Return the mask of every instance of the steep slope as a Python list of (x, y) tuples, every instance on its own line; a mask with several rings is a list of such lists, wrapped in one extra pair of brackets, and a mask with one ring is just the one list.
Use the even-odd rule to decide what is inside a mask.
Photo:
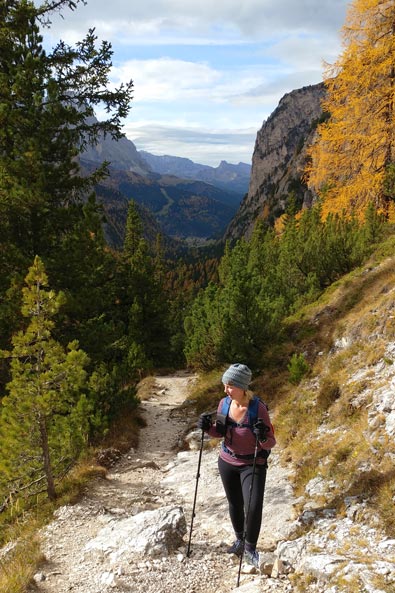
[(263, 125), (257, 136), (252, 161), (251, 178), (248, 193), (242, 202), (239, 210), (226, 231), (225, 239), (235, 239), (245, 236), (250, 236), (256, 220), (263, 219), (271, 223), (285, 210), (289, 196), (292, 192), (298, 204), (310, 205), (313, 198), (303, 180), (303, 172), (306, 160), (306, 150), (313, 140), (316, 126), (322, 116), (321, 101), (325, 93), (325, 86), (321, 83), (292, 91), (284, 96), (275, 110)]
[[(333, 285), (318, 302), (306, 308), (288, 323), (289, 341), (284, 344), (281, 358), (287, 360), (294, 351), (303, 355), (311, 370), (295, 388), (287, 380), (288, 373), (284, 368), (282, 376), (278, 368), (272, 386), (275, 403), (275, 426), (285, 460), (294, 467), (294, 481), (301, 534), (291, 542), (284, 542), (278, 549), (279, 558), (296, 573), (302, 591), (316, 591), (310, 581), (317, 579), (324, 591), (351, 592), (393, 592), (395, 585), (395, 521), (394, 516), (395, 484), (395, 443), (395, 343), (394, 339), (395, 319), (395, 259), (392, 254), (395, 240), (391, 237), (376, 256), (365, 265)], [(266, 377), (261, 379), (266, 388), (271, 381)]]
[[(110, 137), (102, 135), (96, 146), (87, 148), (81, 156), (82, 161), (99, 164), (105, 161), (109, 162), (112, 168), (129, 171), (143, 175), (148, 175), (151, 171), (149, 166), (140, 155), (132, 141), (125, 137), (123, 137), (116, 141)], [(95, 117), (90, 119), (94, 121)]]
[[(116, 249), (121, 249), (123, 245), (129, 201), (120, 191), (113, 189), (101, 184), (96, 186), (96, 198), (103, 208), (104, 218), (103, 228), (106, 240), (109, 245)], [(187, 246), (185, 242), (169, 236), (165, 233), (150, 210), (143, 205), (137, 203), (137, 208), (143, 229), (143, 237), (152, 248), (155, 246), (158, 235), (161, 235), (161, 247), (166, 258), (173, 259), (187, 251)]]

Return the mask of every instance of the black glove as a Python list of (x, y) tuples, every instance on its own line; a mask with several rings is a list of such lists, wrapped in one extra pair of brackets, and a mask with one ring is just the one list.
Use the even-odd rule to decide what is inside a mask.
[(211, 414), (208, 413), (204, 413), (200, 415), (197, 425), (198, 428), (207, 431), (211, 428), (212, 424), (212, 418)]
[(254, 424), (253, 431), (254, 434), (260, 442), (265, 442), (267, 439), (266, 435), (268, 431), (269, 432), (270, 428), (266, 425), (265, 424), (262, 419), (258, 419), (256, 423)]

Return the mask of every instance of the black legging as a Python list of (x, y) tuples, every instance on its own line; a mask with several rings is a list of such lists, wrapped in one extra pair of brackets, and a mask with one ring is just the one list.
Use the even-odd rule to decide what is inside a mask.
[[(229, 505), (229, 513), (233, 528), (237, 537), (241, 538), (244, 532), (244, 525), (250, 494), (250, 488), (253, 471), (253, 465), (234, 466), (219, 458), (218, 463), (219, 471)], [(246, 527), (246, 543), (255, 548), (258, 539), (261, 526), (263, 502), (267, 469), (266, 465), (256, 464), (248, 519), (248, 523)]]

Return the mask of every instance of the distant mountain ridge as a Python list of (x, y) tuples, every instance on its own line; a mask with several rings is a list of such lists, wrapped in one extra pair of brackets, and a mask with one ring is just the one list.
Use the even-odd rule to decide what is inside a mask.
[[(234, 241), (242, 237), (250, 237), (257, 220), (262, 220), (270, 226), (285, 211), (292, 197), (298, 207), (311, 205), (315, 197), (307, 187), (304, 175), (308, 148), (316, 138), (316, 126), (325, 116), (321, 104), (326, 92), (324, 83), (299, 88), (284, 95), (276, 108), (257, 133), (251, 168), (247, 164), (230, 165), (223, 160), (217, 168), (197, 164), (186, 158), (166, 156), (156, 156), (144, 151), (139, 152), (131, 141), (125, 138), (117, 143), (107, 140), (83, 155), (91, 165), (106, 160), (111, 162), (111, 175), (102, 185), (108, 187), (102, 194), (102, 200), (119, 200), (122, 195), (123, 209), (131, 198), (149, 210), (165, 234), (179, 241), (195, 239), (204, 242), (207, 238)], [(249, 182), (248, 194), (226, 191), (222, 187), (244, 187), (248, 175)], [(119, 207), (106, 207), (107, 212), (118, 212), (118, 219), (126, 219), (126, 215), (119, 216)], [(117, 238), (116, 247), (121, 239), (118, 224)]]
[[(81, 163), (88, 171), (104, 161), (109, 162), (109, 176), (96, 187), (97, 196), (106, 213), (107, 222), (105, 226), (106, 237), (110, 245), (117, 248), (122, 245), (128, 205), (130, 198), (150, 212), (158, 225), (158, 231), (177, 242), (184, 241), (204, 242), (208, 239), (220, 239), (237, 210), (243, 195), (240, 190), (240, 182), (244, 192), (250, 169), (248, 165), (230, 165), (224, 162), (216, 169), (203, 165), (198, 165), (189, 160), (176, 157), (165, 157), (174, 164), (165, 173), (157, 172), (149, 161), (149, 153), (145, 153), (145, 159), (137, 150), (133, 142), (125, 137), (117, 141), (103, 135), (96, 146), (88, 148), (81, 156)], [(194, 176), (191, 171), (201, 171), (200, 176), (218, 180), (212, 183)], [(173, 174), (174, 170), (187, 173), (181, 177)], [(158, 162), (162, 157), (153, 157), (152, 161)], [(150, 221), (149, 228), (153, 229)]]
[(199, 180), (216, 186), (240, 195), (239, 203), (241, 198), (247, 193), (249, 185), (251, 170), (251, 165), (241, 162), (236, 165), (222, 160), (218, 167), (213, 167), (206, 165), (196, 163), (187, 158), (177, 157), (168, 155), (158, 156), (145, 151), (139, 151), (139, 154), (152, 170), (162, 175), (173, 175), (183, 178)]
[[(109, 166), (109, 176), (102, 180), (95, 188), (98, 201), (102, 204), (106, 217), (104, 228), (107, 241), (113, 247), (118, 248), (122, 247), (129, 200), (133, 199), (142, 209), (141, 213), (147, 210), (150, 214), (149, 220), (144, 214), (144, 236), (151, 242), (153, 229), (152, 218), (156, 223), (156, 234), (163, 234), (165, 244), (171, 243), (171, 249), (174, 253), (177, 244), (181, 248), (180, 241), (203, 243), (209, 238), (220, 239), (225, 229), (237, 211), (237, 206), (233, 205), (234, 195), (204, 182), (178, 178), (174, 176), (164, 176), (154, 173), (142, 175), (129, 170), (116, 169)], [(81, 166), (89, 172), (96, 166), (96, 162), (88, 161), (81, 161)]]
[[(115, 140), (108, 135), (101, 135), (99, 142), (94, 146), (88, 146), (81, 156), (81, 161), (98, 164), (106, 161), (110, 163), (113, 169), (130, 171), (142, 175), (150, 174), (151, 170), (146, 161), (140, 155), (132, 141), (125, 137)], [(93, 121), (97, 118), (89, 118)]]

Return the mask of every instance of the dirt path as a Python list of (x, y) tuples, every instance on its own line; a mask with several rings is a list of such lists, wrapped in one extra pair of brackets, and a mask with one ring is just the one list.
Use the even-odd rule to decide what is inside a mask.
[[(104, 527), (116, 530), (117, 521), (145, 511), (171, 505), (183, 507), (189, 524), (196, 481), (198, 451), (176, 451), (187, 428), (195, 419), (188, 416), (185, 408), (179, 409), (188, 394), (195, 377), (182, 372), (176, 375), (157, 377), (152, 392), (140, 407), (148, 426), (141, 431), (139, 447), (123, 457), (104, 479), (98, 479), (78, 504), (61, 507), (57, 512), (54, 521), (44, 530), (42, 548), (46, 559), (28, 593), (103, 593), (107, 591), (137, 593), (227, 593), (235, 587), (237, 572), (237, 562), (224, 553), (224, 546), (232, 540), (226, 504), (217, 470), (217, 450), (212, 448), (203, 452), (190, 558), (186, 558), (186, 546), (174, 555), (154, 560), (140, 557), (127, 549), (92, 554), (88, 545)], [(274, 505), (266, 507), (260, 547), (271, 548), (289, 527), (292, 499), (283, 471), (275, 463), (272, 472), (273, 480), (267, 487), (267, 498), (273, 498)], [(290, 590), (290, 582), (270, 579), (263, 580), (255, 575), (243, 574), (243, 585), (256, 582), (262, 592), (284, 593)]]
[(147, 424), (146, 429), (140, 432), (139, 445), (136, 453), (141, 457), (154, 459), (159, 462), (167, 461), (174, 456), (174, 449), (184, 433), (187, 419), (183, 414), (177, 414), (177, 408), (186, 400), (195, 376), (182, 373), (177, 375), (157, 377), (152, 396), (144, 401), (140, 409)]

